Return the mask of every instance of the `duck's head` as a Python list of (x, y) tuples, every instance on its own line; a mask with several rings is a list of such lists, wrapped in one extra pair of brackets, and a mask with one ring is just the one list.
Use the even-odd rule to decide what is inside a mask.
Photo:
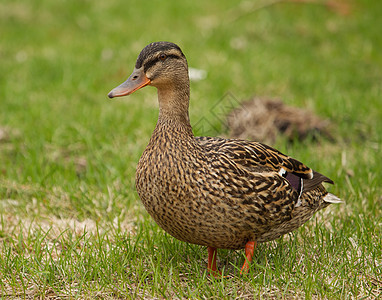
[(146, 46), (139, 55), (133, 72), (126, 81), (109, 92), (108, 97), (111, 98), (128, 95), (145, 86), (150, 85), (158, 88), (158, 89), (173, 89), (186, 88), (184, 85), (188, 86), (188, 68), (187, 61), (182, 51), (176, 44), (168, 42), (155, 42)]

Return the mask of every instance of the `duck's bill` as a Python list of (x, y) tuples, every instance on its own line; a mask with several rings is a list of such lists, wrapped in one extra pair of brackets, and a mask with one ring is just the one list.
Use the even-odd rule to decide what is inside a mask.
[(119, 97), (132, 94), (132, 93), (141, 88), (151, 83), (150, 79), (147, 78), (142, 69), (135, 69), (133, 72), (125, 82), (120, 85), (109, 92), (108, 97), (110, 98)]

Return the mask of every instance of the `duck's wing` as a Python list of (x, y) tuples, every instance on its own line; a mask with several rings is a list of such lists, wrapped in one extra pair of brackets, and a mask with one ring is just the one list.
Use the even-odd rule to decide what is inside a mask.
[(289, 183), (293, 187), (300, 193), (314, 189), (323, 182), (327, 182), (333, 184), (333, 181), (327, 177), (313, 170), (301, 162), (289, 156), (285, 155), (279, 151), (267, 145), (261, 143), (237, 139), (228, 139), (213, 137), (197, 137), (196, 140), (206, 152), (211, 152), (220, 153), (229, 158), (230, 162), (235, 165), (243, 167), (249, 171), (262, 173), (265, 172), (275, 172), (274, 177), (278, 175), (284, 177)]

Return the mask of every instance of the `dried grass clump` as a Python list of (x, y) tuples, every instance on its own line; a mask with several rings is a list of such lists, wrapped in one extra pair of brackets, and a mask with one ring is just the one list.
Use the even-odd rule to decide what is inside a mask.
[(227, 122), (230, 138), (236, 138), (247, 139), (269, 143), (273, 143), (280, 134), (286, 136), (288, 140), (292, 141), (296, 139), (302, 140), (309, 136), (315, 139), (319, 136), (324, 136), (331, 140), (334, 140), (329, 131), (330, 122), (327, 120), (323, 120), (309, 111), (304, 109), (288, 106), (278, 99), (265, 99), (256, 97), (251, 100), (245, 102), (239, 107), (233, 110), (227, 117)]

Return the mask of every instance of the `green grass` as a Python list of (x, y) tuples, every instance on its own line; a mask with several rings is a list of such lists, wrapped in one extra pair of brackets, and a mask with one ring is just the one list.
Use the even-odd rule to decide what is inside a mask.
[[(245, 6), (251, 2), (213, 1), (193, 4), (179, 1), (126, 2), (114, 0), (98, 2), (85, 1), (5, 0), (0, 5), (0, 291), (3, 298), (90, 298), (240, 298), (372, 299), (382, 297), (382, 133), (382, 35), (381, 2), (369, 0), (335, 0), (350, 5), (350, 12), (344, 15), (341, 9), (332, 10), (326, 5), (294, 3), (279, 3), (256, 10)], [(255, 253), (253, 268), (247, 276), (239, 276), (238, 270), (244, 259), (242, 251), (219, 251), (219, 267), (227, 277), (220, 281), (206, 275), (206, 248), (177, 241), (162, 231), (143, 209), (134, 187), (135, 167), (155, 125), (157, 114), (156, 90), (147, 88), (127, 98), (110, 101), (105, 95), (131, 73), (139, 51), (151, 41), (168, 40), (178, 43), (185, 53), (190, 66), (208, 71), (207, 79), (193, 83), (190, 116), (194, 125), (203, 117), (207, 120), (200, 135), (223, 128), (213, 109), (228, 91), (240, 102), (254, 95), (281, 98), (288, 104), (308, 108), (333, 123), (334, 143), (323, 139), (318, 143), (303, 142), (287, 143), (281, 138), (273, 145), (333, 179), (337, 184), (329, 189), (347, 202), (341, 205), (330, 206), (297, 231), (274, 242), (259, 245)]]

